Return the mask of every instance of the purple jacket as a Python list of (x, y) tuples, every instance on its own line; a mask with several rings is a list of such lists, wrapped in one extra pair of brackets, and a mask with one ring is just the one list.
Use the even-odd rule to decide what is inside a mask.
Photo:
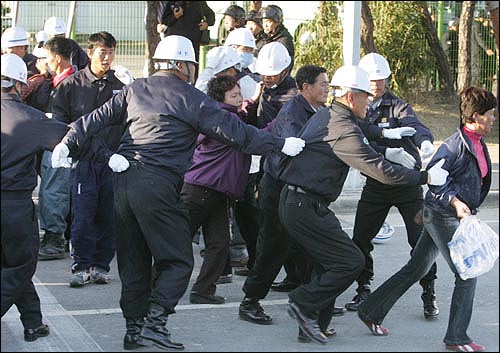
[[(204, 135), (200, 134), (197, 141), (198, 144), (193, 155), (193, 164), (186, 173), (183, 182), (206, 187), (223, 193), (234, 199), (243, 198), (249, 174), (249, 170), (251, 162), (251, 155), (245, 154)], [(236, 107), (223, 103), (219, 103), (220, 107), (230, 112), (235, 119), (242, 120), (244, 112), (238, 112)]]

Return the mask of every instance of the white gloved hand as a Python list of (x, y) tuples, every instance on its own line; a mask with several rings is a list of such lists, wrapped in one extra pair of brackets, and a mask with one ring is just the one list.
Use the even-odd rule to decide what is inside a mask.
[(412, 127), (398, 127), (400, 128), (384, 129), (383, 128), (382, 134), (384, 138), (391, 139), (402, 139), (402, 137), (408, 136), (412, 136), (416, 133), (416, 129)]
[(429, 185), (433, 185), (438, 186), (444, 185), (446, 182), (447, 177), (450, 173), (448, 171), (442, 168), (443, 164), (445, 163), (445, 159), (441, 159), (441, 160), (437, 162), (434, 166), (429, 169), (428, 172), (430, 179), (428, 182)]
[(285, 139), (285, 142), (281, 152), (289, 156), (295, 156), (299, 154), (303, 149), (305, 145), (305, 141), (299, 138), (295, 137), (289, 137)]
[(407, 168), (412, 169), (413, 169), (416, 163), (416, 161), (412, 155), (408, 153), (401, 147), (399, 148), (387, 148), (385, 154), (386, 159), (392, 162), (398, 163), (399, 164)]
[(69, 153), (69, 149), (66, 144), (63, 143), (59, 143), (59, 144), (55, 146), (53, 151), (52, 152), (51, 160), (52, 168), (59, 168), (61, 167), (66, 168), (70, 168), (71, 166), (71, 162), (69, 158), (68, 159)]
[(428, 140), (424, 140), (421, 144), (420, 148), (421, 152), (421, 155), (422, 159), (425, 159), (431, 156), (432, 156), (435, 151), (435, 148), (432, 143)]
[(127, 85), (133, 82), (135, 80), (134, 79), (131, 73), (127, 68), (120, 65), (117, 65), (114, 67), (115, 75), (123, 84)]
[(113, 154), (110, 158), (108, 162), (108, 166), (111, 168), (113, 172), (119, 173), (124, 171), (128, 169), (130, 165), (129, 161), (126, 158), (119, 154)]

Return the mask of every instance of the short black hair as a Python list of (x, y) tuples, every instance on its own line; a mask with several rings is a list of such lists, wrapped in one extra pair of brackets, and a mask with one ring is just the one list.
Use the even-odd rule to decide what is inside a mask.
[(460, 103), (461, 123), (463, 124), (471, 122), (475, 122), (473, 115), (474, 113), (483, 114), (489, 110), (495, 108), (497, 105), (497, 100), (495, 96), (489, 91), (479, 87), (471, 86), (466, 88), (461, 92), (460, 97)]
[(105, 31), (101, 31), (101, 32), (94, 33), (90, 35), (88, 39), (87, 48), (88, 50), (92, 50), (97, 47), (117, 48), (116, 47), (116, 39), (110, 33)]
[(219, 102), (224, 102), (226, 92), (232, 89), (237, 85), (239, 86), (237, 79), (233, 76), (229, 75), (222, 75), (211, 78), (208, 82), (207, 85), (207, 95), (215, 100)]
[(45, 42), (44, 47), (46, 50), (54, 54), (60, 55), (62, 57), (66, 60), (70, 60), (71, 56), (72, 47), (72, 43), (71, 39), (63, 37), (56, 37), (51, 38)]
[(318, 76), (323, 73), (326, 73), (326, 69), (322, 67), (314, 65), (305, 65), (300, 67), (297, 72), (295, 76), (296, 81), (298, 89), (301, 90), (303, 89), (303, 84), (306, 83), (310, 84), (314, 84)]

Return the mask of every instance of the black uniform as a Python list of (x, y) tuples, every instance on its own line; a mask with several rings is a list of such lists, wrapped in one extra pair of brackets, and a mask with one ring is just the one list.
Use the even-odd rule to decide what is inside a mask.
[[(184, 175), (191, 161), (199, 132), (244, 152), (252, 154), (265, 154), (282, 149), (284, 143), (283, 139), (257, 129), (231, 117), (229, 112), (220, 109), (217, 103), (202, 92), (170, 73), (161, 71), (148, 78), (139, 79), (127, 86), (104, 105), (71, 124), (72, 128), (63, 141), (73, 149), (102, 128), (109, 125), (126, 123), (126, 129), (117, 152), (130, 161), (130, 168), (124, 172), (115, 174), (114, 185), (118, 266), (122, 284), (121, 307), (126, 318), (142, 318), (148, 313), (149, 303), (162, 306), (166, 315), (173, 313), (176, 305), (187, 289), (193, 266), (189, 213), (182, 203), (180, 193)], [(151, 289), (151, 257), (153, 257), (157, 276)], [(122, 121), (125, 110), (127, 114), (126, 121)]]
[(1, 93), (1, 130), (2, 134), (1, 145), (1, 298), (1, 316), (5, 314), (14, 303), (21, 314), (21, 320), (25, 329), (34, 329), (42, 326), (42, 317), (39, 298), (32, 281), (36, 268), (39, 244), (38, 223), (37, 213), (32, 200), (32, 194), (37, 182), (37, 173), (35, 168), (36, 158), (36, 153), (43, 149), (52, 150), (68, 129), (66, 124), (45, 117), (44, 113), (21, 102), (18, 95)]
[(383, 156), (373, 149), (357, 124), (357, 119), (352, 113), (349, 108), (338, 102), (334, 102), (330, 108), (321, 110), (310, 118), (299, 135), (306, 141), (306, 148), (294, 159), (284, 159), (281, 168), (280, 177), (286, 184), (281, 192), (279, 211), (280, 219), (291, 237), (298, 241), (312, 258), (317, 266), (313, 269), (310, 282), (297, 288), (289, 293), (290, 300), (298, 306), (306, 316), (317, 320), (322, 330), (328, 327), (336, 298), (351, 285), (363, 269), (364, 263), (364, 256), (341, 226), (340, 222), (328, 207), (340, 195), (350, 167), (354, 168), (384, 183), (417, 185), (427, 183), (427, 172), (412, 171), (392, 164), (384, 160)]

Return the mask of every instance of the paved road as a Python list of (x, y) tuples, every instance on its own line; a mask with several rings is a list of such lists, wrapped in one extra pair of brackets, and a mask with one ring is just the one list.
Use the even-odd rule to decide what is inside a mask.
[[(186, 351), (335, 351), (373, 351), (382, 352), (395, 351), (434, 352), (445, 351), (442, 341), (446, 329), (454, 279), (441, 256), (438, 261), (437, 299), (442, 312), (436, 321), (427, 321), (423, 318), (420, 286), (414, 285), (400, 300), (383, 323), (391, 330), (388, 337), (373, 337), (354, 313), (347, 313), (333, 322), (338, 334), (325, 346), (296, 342), (297, 324), (286, 313), (287, 297), (285, 293), (271, 292), (262, 303), (267, 312), (274, 317), (274, 325), (262, 326), (249, 323), (238, 319), (238, 307), (243, 295), (241, 288), (245, 277), (234, 276), (233, 284), (218, 285), (218, 293), (228, 299), (225, 305), (190, 305), (187, 293), (178, 305), (176, 314), (169, 318), (169, 327), (174, 338), (186, 345)], [(70, 259), (39, 262), (35, 278), (37, 289), (41, 297), (44, 320), (51, 328), (51, 334), (32, 343), (24, 342), (17, 309), (13, 308), (1, 319), (1, 351), (36, 351), (40, 352), (85, 351), (121, 351), (125, 328), (119, 305), (120, 283), (114, 260), (111, 272), (112, 281), (107, 285), (90, 285), (77, 289), (68, 287)], [(486, 347), (488, 351), (499, 352), (499, 271), (498, 262), (493, 270), (479, 279), (476, 294), (474, 312), (468, 334)], [(395, 227), (395, 234), (390, 242), (374, 246), (375, 271), (374, 288), (401, 267), (408, 258), (409, 247), (406, 242), (402, 219), (396, 212), (391, 211), (388, 221)], [(499, 233), (498, 205), (483, 209), (478, 215)], [(353, 213), (346, 213), (339, 209), (338, 214), (347, 232), (352, 235)], [(355, 284), (338, 298), (337, 304), (344, 305), (355, 293)], [(200, 262), (197, 246), (193, 246), (196, 263), (190, 287), (199, 270)], [(149, 347), (137, 351), (160, 351), (156, 348)], [(282, 272), (277, 279), (284, 277)]]

